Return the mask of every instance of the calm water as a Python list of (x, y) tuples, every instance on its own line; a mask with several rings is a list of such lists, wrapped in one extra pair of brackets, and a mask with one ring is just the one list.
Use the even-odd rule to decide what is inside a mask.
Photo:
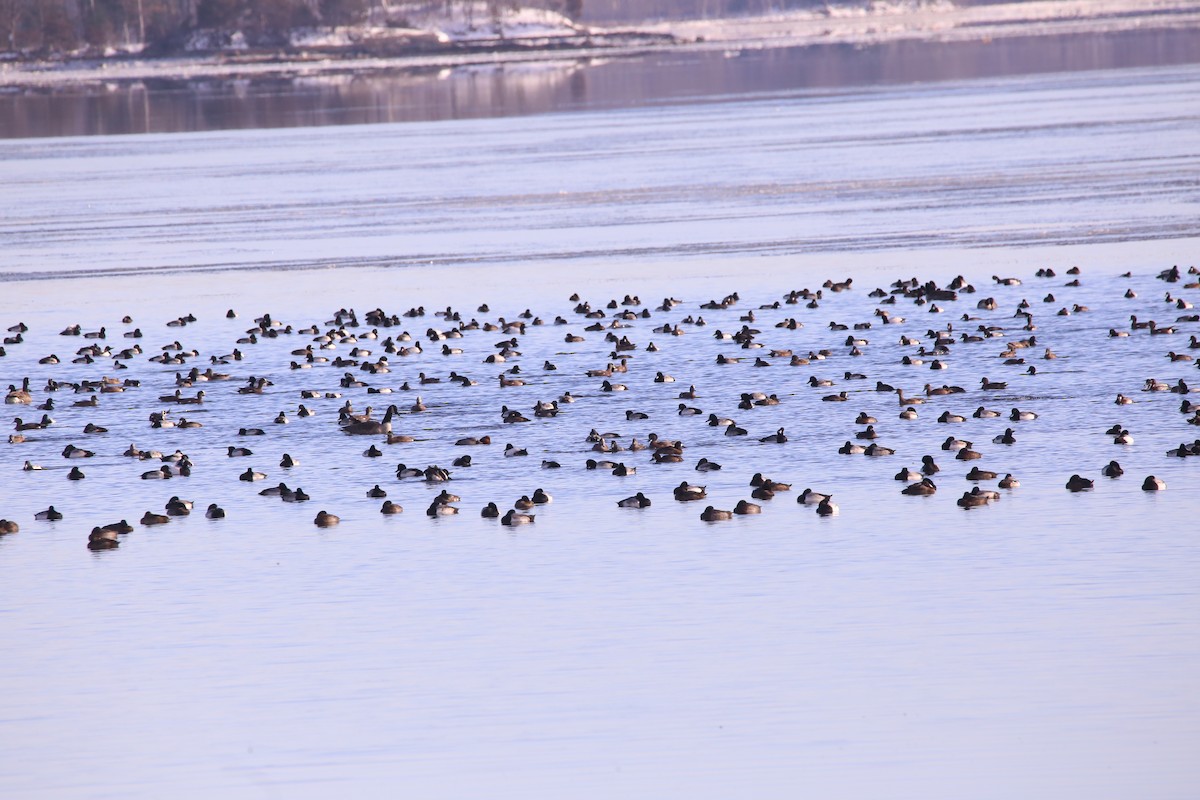
[[(238, 378), (267, 375), (276, 384), (262, 397), (237, 396), (234, 383), (209, 383), (207, 403), (180, 414), (204, 422), (203, 430), (150, 430), (147, 414), (174, 388), (175, 368), (130, 361), (139, 388), (73, 409), (60, 391), (55, 426), (4, 446), (0, 515), (19, 520), (23, 532), (0, 539), (0, 790), (11, 796), (1191, 797), (1197, 778), (1198, 565), (1194, 459), (1166, 459), (1167, 449), (1200, 435), (1178, 411), (1180, 396), (1139, 391), (1147, 377), (1200, 384), (1193, 362), (1171, 362), (1198, 324), (1180, 323), (1181, 335), (1108, 339), (1132, 314), (1165, 323), (1192, 312), (1167, 305), (1167, 291), (1195, 300), (1197, 291), (1153, 275), (1197, 251), (1198, 68), (1190, 66), (1106, 71), (830, 91), (778, 92), (650, 108), (360, 127), (16, 141), (0, 143), (4, 186), (0, 322), (31, 328), (0, 360), (0, 385), (30, 375), (39, 402), (46, 379), (76, 380), (112, 374), (111, 364), (39, 366), (86, 343), (57, 331), (106, 326), (116, 348), (133, 342), (118, 335), (138, 324), (147, 353), (177, 339), (204, 356), (228, 352), (262, 312), (321, 329), (339, 306), (399, 312), (423, 304), (430, 314), (379, 333), (450, 327), (432, 311), (452, 303), (467, 318), (514, 318), (527, 307), (552, 324), (527, 329), (516, 360), (528, 385), (502, 389), (483, 362), (500, 332), (468, 332), (461, 355), (393, 357), (394, 371), (365, 379), (376, 387), (465, 372), (480, 382), (305, 402), (319, 412), (295, 418), (301, 389), (339, 390), (335, 366), (287, 370), (300, 334), (243, 346), (247, 359), (224, 368)], [(630, 292), (654, 308), (667, 294), (684, 303), (630, 323), (629, 392), (605, 394), (582, 373), (605, 364), (611, 348), (566, 298), (575, 291), (599, 307)], [(584, 469), (590, 428), (620, 432), (623, 445), (650, 432), (686, 441), (685, 463), (653, 466), (645, 453), (618, 453), (638, 474), (624, 478)], [(880, 326), (867, 292), (911, 275), (946, 279), (962, 272), (978, 287), (941, 313), (901, 300), (892, 310), (908, 320)], [(419, 392), (430, 409), (396, 421), (418, 441), (384, 447), (384, 458), (363, 458), (368, 442), (335, 431), (336, 406), (409, 406)], [(83, 546), (92, 524), (135, 518), (175, 494), (228, 510), (223, 522), (196, 515), (126, 536), (120, 550), (91, 554)], [(792, 483), (761, 514), (719, 524), (669, 496), (681, 479), (708, 485), (709, 501), (722, 509), (747, 496), (755, 471)], [(969, 466), (939, 449), (948, 435), (973, 441), (985, 457), (975, 464), (1022, 480), (995, 506), (964, 512), (954, 505)], [(995, 324), (1005, 337), (954, 346), (946, 371), (901, 365), (901, 336)], [(459, 518), (430, 520), (421, 512), (440, 487), (395, 480), (395, 465), (447, 465), (468, 452), (476, 465), (453, 471)], [(766, 348), (830, 349), (831, 358), (795, 368), (713, 337), (753, 309)], [(901, 386), (961, 384), (966, 394), (930, 399), (914, 421), (899, 420), (895, 396), (871, 392), (875, 379)], [(193, 477), (153, 483), (137, 477), (155, 465), (119, 455), (129, 444), (192, 455)], [(541, 485), (556, 498), (519, 530), (478, 518), (485, 502), (505, 506)], [(892, 475), (932, 452), (943, 469), (931, 499), (901, 496)], [(235, 476), (249, 466), (302, 488), (315, 500), (293, 506), (260, 496)], [(758, 309), (790, 290), (854, 276), (854, 291), (827, 296), (817, 308)], [(835, 451), (861, 427), (853, 417), (872, 413), (894, 456), (872, 460)], [(1011, 315), (1026, 297), (1039, 327), (1026, 366), (1002, 366), (1003, 342), (1029, 336)], [(675, 411), (680, 389), (698, 386), (689, 404), (732, 418), (751, 431), (737, 440)], [(503, 426), (501, 404), (526, 410), (565, 391), (581, 396), (556, 418)], [(805, 486), (836, 492), (840, 517), (817, 519), (794, 495)], [(1020, 423), (968, 417), (977, 406), (1036, 410), (1040, 419)], [(365, 491), (377, 482), (406, 508), (383, 519)], [(739, 394), (775, 392), (779, 406), (738, 410)], [(616, 509), (615, 500), (641, 490), (655, 501), (643, 512)], [(340, 527), (320, 532), (310, 522), (320, 508), (341, 514)], [(1063, 491), (1073, 472), (1099, 479), (1089, 494)], [(1137, 438), (1131, 447), (1112, 445), (1108, 426), (1122, 422)], [(683, 336), (651, 329), (702, 314), (707, 327), (683, 325)], [(738, 289), (742, 302), (724, 311), (698, 305)], [(77, 463), (58, 456), (68, 442), (98, 452)], [(492, 447), (454, 447), (458, 436), (492, 434)], [(52, 502), (68, 517), (58, 524), (31, 515)], [(1118, 458), (1128, 473), (1114, 482), (1098, 468)], [(782, 446), (758, 442), (782, 425), (792, 440)], [(716, 474), (692, 469), (700, 455), (724, 463)], [(874, 321), (862, 332), (830, 330), (829, 324)], [(527, 459), (503, 457), (504, 443), (528, 447)], [(945, 409), (968, 416), (963, 424), (937, 424)], [(165, 323), (190, 311), (200, 320), (182, 329)], [(1081, 286), (1066, 288), (1067, 268), (1082, 266)], [(275, 466), (284, 451), (301, 460), (290, 472)], [(237, 438), (236, 430), (261, 425), (265, 437)], [(1139, 490), (1152, 472), (1169, 490)], [(243, 444), (256, 452), (228, 459), (225, 448)], [(65, 481), (66, 468), (79, 464), (87, 480)], [(989, 278), (1019, 276), (1024, 285), (1001, 287)], [(870, 340), (852, 357), (846, 335)], [(983, 374), (1010, 388), (978, 389)], [(991, 438), (1014, 426), (1011, 447)], [(750, 356), (718, 367), (716, 354)]]

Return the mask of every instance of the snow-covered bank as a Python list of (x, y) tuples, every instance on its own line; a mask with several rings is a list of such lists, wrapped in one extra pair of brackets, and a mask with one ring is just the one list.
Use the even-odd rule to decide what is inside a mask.
[(673, 50), (718, 50), (838, 44), (865, 45), (893, 41), (978, 41), (1019, 36), (1050, 36), (1155, 29), (1195, 29), (1200, 43), (1200, 0), (1046, 0), (960, 7), (947, 0), (904, 0), (827, 6), (823, 9), (753, 17), (663, 22), (633, 27), (583, 27), (556, 15), (531, 17), (523, 10), (508, 17), (469, 24), (426, 25), (406, 30), (368, 28), (312, 30), (295, 35), (293, 51), (207, 54), (180, 58), (50, 62), (13, 62), (0, 64), (0, 86), (52, 88), (61, 85), (167, 78), (210, 79), (337, 74), (492, 63), (533, 62), (570, 55), (582, 58), (631, 56)]

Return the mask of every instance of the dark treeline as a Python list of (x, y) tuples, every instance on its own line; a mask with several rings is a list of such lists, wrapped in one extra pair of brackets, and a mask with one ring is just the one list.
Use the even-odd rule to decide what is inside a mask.
[(98, 53), (108, 48), (142, 48), (150, 55), (184, 50), (196, 31), (240, 32), (249, 46), (276, 46), (286, 44), (289, 32), (298, 28), (374, 24), (406, 26), (408, 15), (431, 16), (470, 16), (482, 7), (490, 16), (519, 5), (553, 9), (579, 19), (584, 0), (547, 0), (519, 3), (514, 0), (267, 0), (0, 0), (0, 52), (39, 55), (68, 53), (86, 49)]
[[(166, 54), (191, 48), (204, 50), (203, 42), (220, 43), (229, 41), (221, 37), (195, 37), (196, 32), (239, 33), (247, 46), (286, 46), (291, 30), (317, 26), (378, 25), (406, 27), (411, 19), (498, 17), (504, 10), (522, 6), (555, 10), (573, 20), (591, 23), (634, 23), (655, 19), (684, 19), (759, 14), (798, 9), (818, 9), (833, 5), (870, 5), (870, 0), (0, 0), (0, 53), (40, 56), (87, 51), (94, 56), (110, 48), (141, 50), (149, 55)], [(958, 0), (957, 5), (979, 5), (998, 0)]]

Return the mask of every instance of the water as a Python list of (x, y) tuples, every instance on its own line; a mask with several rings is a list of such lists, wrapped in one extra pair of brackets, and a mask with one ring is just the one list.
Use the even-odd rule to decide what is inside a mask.
[[(340, 305), (429, 314), (380, 333), (450, 327), (432, 312), (448, 304), (480, 320), (530, 309), (552, 324), (528, 327), (518, 361), (529, 386), (499, 389), (500, 365), (482, 365), (501, 332), (472, 332), (448, 343), (467, 352), (451, 357), (428, 341), (373, 386), (457, 370), (480, 381), (305, 402), (319, 412), (294, 418), (301, 388), (335, 390), (343, 369), (287, 370), (309, 335), (241, 345), (247, 358), (226, 368), (275, 382), (264, 397), (236, 395), (233, 382), (203, 385), (206, 404), (176, 413), (204, 422), (202, 430), (150, 430), (146, 415), (173, 389), (176, 368), (133, 359), (126, 374), (144, 382), (92, 410), (58, 392), (57, 425), (4, 449), (0, 515), (21, 521), (22, 533), (0, 539), (4, 637), (0, 786), (12, 796), (380, 794), (398, 785), (419, 796), (1188, 797), (1197, 780), (1194, 459), (1166, 459), (1164, 451), (1198, 435), (1178, 411), (1180, 396), (1138, 391), (1146, 378), (1193, 380), (1195, 362), (1169, 362), (1198, 324), (1182, 322), (1180, 335), (1108, 339), (1108, 328), (1128, 329), (1129, 314), (1165, 323), (1189, 312), (1162, 302), (1196, 291), (1153, 278), (1173, 262), (1186, 268), (1196, 247), (1196, 67), (1157, 68), (757, 96), (532, 118), (14, 142), (0, 144), (6, 188), (0, 320), (32, 329), (0, 360), (0, 385), (30, 374), (39, 402), (45, 379), (114, 375), (110, 364), (43, 366), (43, 354), (68, 356), (85, 343), (57, 332), (70, 323), (107, 328), (115, 348), (137, 324), (148, 352), (176, 339), (204, 354), (227, 353), (264, 310), (295, 326), (322, 327)], [(685, 301), (672, 311), (632, 321), (626, 333), (639, 347), (621, 376), (630, 392), (599, 393), (584, 370), (605, 365), (612, 345), (592, 333), (567, 345), (565, 331), (582, 332), (571, 291), (599, 306), (632, 292), (653, 308), (668, 294)], [(1000, 340), (955, 345), (947, 371), (901, 365), (900, 335), (997, 323), (1008, 341), (1028, 337), (1012, 314), (1028, 298), (1039, 328), (1026, 365), (1003, 367)], [(583, 468), (590, 428), (686, 440), (685, 463), (653, 466), (644, 452), (611, 455), (638, 473), (625, 479)], [(880, 326), (869, 290), (915, 274), (944, 281), (961, 272), (979, 289), (935, 314), (901, 299), (902, 324)], [(431, 409), (396, 421), (419, 440), (361, 456), (368, 442), (335, 431), (335, 407), (396, 404), (406, 409), (420, 392)], [(134, 518), (174, 494), (227, 508), (222, 523), (198, 515), (127, 535), (119, 550), (89, 554), (83, 544), (91, 525)], [(720, 509), (748, 496), (755, 471), (795, 483), (758, 515), (709, 525), (668, 493), (681, 479), (704, 484)], [(954, 505), (969, 465), (952, 460), (939, 443), (950, 435), (975, 441), (980, 466), (1022, 479), (997, 505), (965, 512)], [(711, 337), (753, 309), (767, 347), (834, 355), (806, 366), (756, 369), (750, 352)], [(396, 463), (444, 465), (468, 452), (476, 465), (453, 470), (459, 517), (431, 520), (422, 513), (440, 487), (392, 477)], [(506, 506), (541, 485), (555, 497), (531, 527), (502, 529), (477, 510), (490, 499)], [(961, 384), (967, 392), (930, 400), (913, 422), (900, 420), (895, 396), (871, 391), (876, 379), (902, 386)], [(194, 474), (166, 482), (139, 481), (153, 465), (119, 455), (130, 444), (190, 454)], [(943, 469), (934, 498), (903, 498), (892, 475), (932, 452)], [(835, 452), (866, 410), (896, 456), (870, 459)], [(854, 291), (828, 295), (817, 308), (757, 309), (791, 289), (854, 276)], [(689, 404), (734, 418), (752, 435), (732, 441), (698, 419), (676, 416), (677, 393), (693, 382), (701, 395)], [(570, 390), (559, 418), (504, 426), (500, 405), (524, 409)], [(942, 409), (968, 415), (978, 406), (1037, 410), (1039, 420), (970, 419), (954, 426), (935, 422)], [(836, 493), (841, 516), (821, 520), (793, 496), (805, 486)], [(69, 483), (59, 454), (68, 441), (98, 451), (78, 463), (89, 477)], [(305, 505), (256, 496), (271, 481), (303, 486), (315, 499)], [(406, 511), (383, 519), (365, 492), (375, 482)], [(781, 405), (736, 409), (739, 393), (779, 393)], [(640, 490), (655, 500), (642, 512), (616, 509), (614, 501)], [(1069, 494), (1064, 480), (1075, 471), (1098, 479), (1094, 492)], [(1116, 447), (1102, 432), (1116, 421), (1133, 432), (1134, 446)], [(742, 302), (724, 311), (698, 305), (738, 289)], [(493, 435), (491, 447), (454, 447), (458, 435)], [(703, 315), (678, 338), (650, 330)], [(53, 502), (67, 518), (35, 523), (31, 514)], [(343, 516), (338, 528), (313, 527), (320, 507)], [(1128, 473), (1115, 482), (1097, 470), (1116, 457)], [(793, 441), (775, 446), (756, 441), (783, 425)], [(830, 331), (827, 324), (875, 321), (870, 331)], [(691, 468), (702, 454), (726, 467), (701, 475)], [(1007, 391), (978, 390), (980, 375), (1010, 382)], [(251, 485), (235, 479), (249, 465), (270, 479)], [(1145, 474), (1167, 480), (1163, 493), (1138, 488)], [(851, 358), (844, 338), (853, 333), (871, 342)], [(1011, 448), (991, 443), (1008, 425), (1019, 438)], [(506, 442), (529, 448), (529, 458), (503, 458)], [(995, 286), (990, 275), (1019, 275), (1024, 286)], [(1082, 266), (1081, 287), (1066, 287), (1066, 268)], [(247, 445), (253, 458), (227, 458), (226, 445)], [(716, 354), (751, 356), (750, 362), (718, 366)], [(181, 329), (165, 323), (191, 311), (199, 321)], [(284, 451), (301, 465), (287, 473), (275, 466)], [(797, 332), (773, 327), (787, 316), (805, 323)], [(236, 429), (254, 424), (267, 436), (238, 438)], [(833, 378), (834, 388), (810, 388), (808, 377)], [(559, 471), (537, 469), (542, 457), (563, 463)], [(1035, 279), (1035, 269), (1054, 267), (1056, 279)]]

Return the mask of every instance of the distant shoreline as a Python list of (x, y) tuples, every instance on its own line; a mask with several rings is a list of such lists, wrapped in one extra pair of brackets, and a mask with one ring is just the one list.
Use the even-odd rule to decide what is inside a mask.
[(373, 46), (337, 46), (319, 45), (268, 50), (218, 52), (159, 58), (123, 56), (102, 59), (11, 61), (0, 64), (0, 87), (35, 90), (150, 80), (220, 80), (356, 74), (415, 69), (450, 68), (491, 64), (519, 64), (571, 59), (636, 57), (656, 53), (743, 50), (837, 44), (863, 46), (900, 41), (987, 41), (1000, 38), (1097, 34), (1162, 29), (1195, 31), (1200, 59), (1200, 0), (1048, 0), (958, 8), (945, 4), (892, 5), (858, 13), (803, 12), (730, 19), (661, 22), (634, 27), (581, 29), (574, 35), (495, 39), (422, 40), (407, 47), (394, 46), (383, 56)]

